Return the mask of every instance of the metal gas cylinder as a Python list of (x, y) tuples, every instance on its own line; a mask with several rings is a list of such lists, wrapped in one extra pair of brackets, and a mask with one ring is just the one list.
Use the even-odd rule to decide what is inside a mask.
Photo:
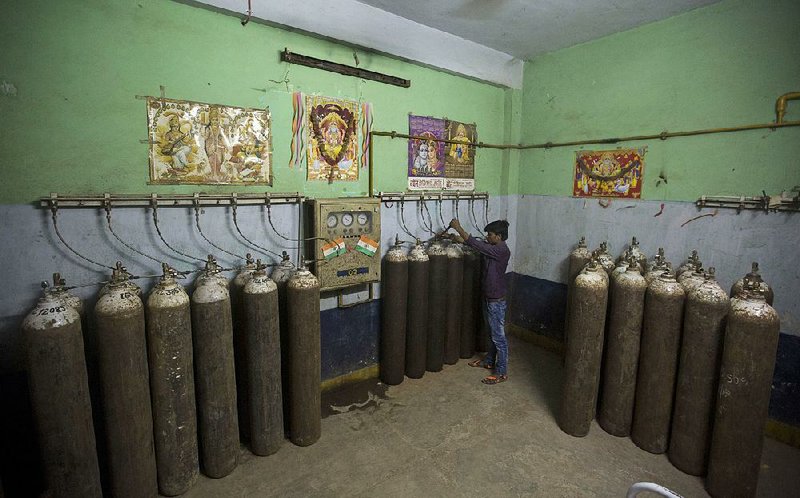
[(428, 328), (428, 288), (429, 258), (422, 244), (417, 239), (417, 244), (410, 252), (408, 256), (408, 284), (407, 307), (406, 346), (405, 359), (405, 374), (410, 378), (422, 378), (426, 368), (426, 347)]
[(629, 436), (633, 415), (634, 403), (645, 297), (647, 286), (645, 279), (640, 273), (636, 257), (631, 254), (626, 272), (613, 276), (610, 285), (610, 314), (609, 325), (606, 336), (606, 352), (603, 376), (603, 385), (598, 416), (598, 424), (607, 432), (616, 436)]
[(114, 275), (105, 292), (96, 304), (94, 311), (98, 351), (98, 363), (107, 452), (106, 457), (109, 475), (108, 490), (112, 496), (128, 496), (133, 489), (144, 496), (156, 496), (158, 492), (153, 434), (153, 422), (147, 352), (144, 306), (140, 298), (130, 286), (127, 275), (119, 272)]
[(283, 394), (284, 429), (288, 432), (290, 416), (289, 411), (290, 401), (288, 397), (290, 390), (290, 381), (288, 346), (289, 342), (288, 333), (287, 283), (296, 271), (296, 266), (292, 263), (288, 254), (286, 251), (282, 251), (282, 258), (279, 264), (272, 270), (270, 278), (277, 284), (279, 304), (279, 319), (281, 350), (281, 371)]
[(475, 346), (476, 352), (488, 352), (492, 343), (488, 322), (485, 318), (484, 313), (484, 301), (482, 292), (485, 266), (486, 265), (485, 256), (479, 254), (478, 262), (479, 268), (479, 277), (476, 281), (477, 308), (476, 313), (478, 323), (476, 326), (476, 341)]
[[(772, 306), (774, 299), (774, 293), (772, 288), (762, 279), (760, 285), (763, 286), (766, 303)], [(730, 297), (736, 297), (743, 291), (744, 277), (735, 282), (731, 289)], [(757, 262), (753, 262), (751, 272), (746, 275), (746, 277), (755, 278), (756, 274), (761, 279), (759, 272), (759, 265)]]
[(697, 261), (695, 267), (691, 270), (684, 271), (677, 280), (683, 287), (687, 294), (691, 290), (704, 282), (706, 273), (703, 269), (701, 261)]
[(675, 273), (677, 278), (681, 276), (685, 271), (690, 271), (694, 269), (699, 261), (698, 253), (697, 250), (692, 250), (691, 254), (688, 256), (687, 261), (678, 268)]
[(221, 478), (233, 471), (238, 463), (239, 447), (239, 432), (237, 408), (231, 306), (227, 279), (221, 275), (221, 269), (210, 255), (205, 268), (196, 280), (191, 299), (192, 336), (194, 351), (195, 383), (200, 456), (203, 473), (213, 478)]
[(674, 466), (686, 473), (699, 476), (705, 474), (711, 430), (715, 394), (722, 350), (725, 321), (729, 306), (729, 297), (716, 281), (713, 267), (708, 270), (704, 282), (688, 291), (684, 316), (683, 332), (668, 455)]
[(650, 271), (661, 263), (667, 262), (666, 261), (665, 255), (663, 247), (659, 247), (656, 254), (653, 259), (648, 262), (646, 266), (646, 273)]
[(80, 317), (75, 309), (65, 304), (61, 298), (51, 295), (46, 288), (44, 294), (22, 322), (22, 332), (25, 343), (28, 379), (32, 410), (40, 447), (44, 474), (47, 487), (44, 495), (72, 498), (101, 497), (102, 493), (96, 447)]
[(380, 378), (385, 384), (392, 385), (400, 384), (404, 380), (405, 366), (406, 334), (408, 291), (408, 259), (403, 249), (400, 241), (396, 238), (395, 245), (385, 253), (383, 264), (381, 292), (382, 296), (381, 305), (380, 360)]
[(778, 314), (765, 300), (763, 283), (758, 275), (745, 279), (742, 292), (731, 300), (727, 319), (709, 458), (706, 488), (713, 497), (751, 497), (756, 495), (765, 425), (767, 416), (780, 327)]
[[(83, 320), (84, 314), (84, 305), (82, 299), (69, 292), (65, 280), (60, 273), (53, 273), (52, 277), (53, 281), (52, 286), (49, 290), (50, 295), (55, 298), (63, 301), (66, 305), (71, 307), (76, 310)], [(82, 319), (82, 327), (86, 326), (85, 323)]]
[(287, 284), (288, 314), (288, 346), (289, 360), (290, 438), (293, 443), (300, 446), (308, 446), (317, 441), (321, 434), (321, 392), (320, 297), (320, 282), (307, 268), (296, 271)]
[(639, 267), (640, 272), (644, 272), (647, 265), (647, 257), (641, 250), (639, 246), (639, 242), (636, 237), (632, 237), (632, 240), (628, 248), (627, 252), (635, 258), (637, 263)]
[(462, 302), (462, 307), (460, 337), (460, 358), (467, 359), (474, 356), (477, 331), (476, 327), (482, 322), (482, 314), (480, 314), (480, 293), (478, 287), (480, 276), (480, 254), (469, 246), (463, 244), (463, 281), (461, 298)]
[(230, 284), (230, 293), (233, 333), (234, 345), (234, 353), (237, 393), (237, 410), (239, 421), (240, 438), (244, 441), (248, 440), (250, 432), (249, 425), (249, 418), (247, 378), (247, 354), (246, 337), (244, 332), (245, 320), (243, 305), (243, 289), (256, 270), (256, 263), (251, 254), (246, 253), (245, 263)]
[(615, 266), (614, 260), (608, 252), (608, 245), (606, 241), (601, 242), (600, 246), (597, 250), (597, 258), (600, 265), (606, 272), (609, 277)]
[(430, 244), (427, 251), (429, 259), (428, 288), (428, 328), (426, 354), (426, 371), (436, 372), (441, 371), (443, 366), (446, 329), (446, 315), (448, 293), (447, 282), (448, 256), (446, 248), (441, 241), (436, 240)]
[(663, 453), (667, 450), (683, 318), (685, 292), (671, 273), (666, 272), (647, 285), (636, 389), (634, 415), (631, 434), (632, 439), (637, 446), (651, 453)]
[(102, 297), (109, 289), (111, 282), (116, 282), (125, 286), (129, 292), (135, 293), (138, 297), (142, 296), (141, 288), (131, 280), (132, 276), (124, 265), (119, 261), (117, 261), (114, 269), (112, 269), (112, 274), (108, 283), (101, 288), (98, 294), (98, 299)]
[(284, 432), (281, 369), (277, 367), (281, 362), (281, 354), (278, 293), (277, 286), (267, 275), (266, 267), (258, 261), (251, 276), (244, 287), (242, 296), (243, 314), (244, 357), (247, 367), (243, 374), (247, 377), (248, 397), (249, 401), (245, 417), (248, 421), (250, 447), (254, 454), (266, 456), (277, 452), (283, 442)]
[(199, 469), (191, 320), (189, 297), (182, 286), (175, 281), (176, 272), (166, 264), (162, 264), (163, 275), (148, 296), (145, 309), (148, 353), (159, 493), (169, 496), (181, 495), (192, 486), (198, 477)]
[(453, 364), (457, 363), (460, 356), (461, 326), (463, 309), (462, 304), (463, 282), (463, 252), (459, 243), (450, 243), (446, 249), (447, 261), (447, 269), (446, 286), (447, 292), (445, 337), (444, 352), (444, 363)]
[[(610, 280), (612, 280), (620, 275), (625, 273), (629, 267), (630, 263), (630, 254), (627, 250), (624, 254), (624, 259), (621, 258), (616, 264), (614, 269), (610, 275)], [(634, 259), (634, 266), (638, 266), (638, 262)]]
[(565, 311), (564, 330), (564, 342), (567, 343), (569, 339), (568, 334), (568, 330), (569, 326), (568, 319), (570, 315), (570, 307), (572, 288), (575, 279), (586, 266), (592, 258), (592, 254), (588, 249), (586, 244), (585, 237), (581, 237), (576, 248), (570, 253), (569, 257), (567, 281), (567, 294)]
[(606, 273), (596, 260), (592, 260), (589, 264), (575, 279), (570, 308), (569, 327), (568, 335), (570, 339), (566, 346), (565, 371), (559, 421), (560, 428), (568, 434), (579, 437), (588, 434), (590, 424), (594, 416), (600, 378), (600, 371), (603, 347), (603, 334), (606, 317), (609, 281)]

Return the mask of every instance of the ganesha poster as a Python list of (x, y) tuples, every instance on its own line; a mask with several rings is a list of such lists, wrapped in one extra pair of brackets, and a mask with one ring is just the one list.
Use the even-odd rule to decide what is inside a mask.
[(640, 198), (643, 178), (645, 147), (637, 149), (620, 149), (601, 151), (576, 151), (573, 180), (573, 197), (601, 197)]
[(307, 95), (305, 105), (305, 111), (308, 157), (307, 180), (344, 181), (357, 181), (359, 173), (358, 162), (358, 139), (359, 103), (355, 101), (337, 99), (315, 95)]
[(207, 184), (272, 185), (270, 113), (268, 109), (252, 109), (161, 98), (147, 97), (147, 107), (150, 180), (150, 184)]

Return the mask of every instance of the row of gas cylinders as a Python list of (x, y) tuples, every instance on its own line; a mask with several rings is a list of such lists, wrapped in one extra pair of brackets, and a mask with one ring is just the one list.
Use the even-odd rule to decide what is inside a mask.
[(706, 488), (713, 497), (755, 496), (779, 332), (779, 318), (772, 306), (772, 291), (759, 275), (757, 262), (750, 273), (735, 283), (729, 295), (714, 279), (714, 267), (704, 271), (696, 250), (676, 272), (664, 258), (663, 249), (648, 263), (635, 238), (616, 266), (604, 243), (590, 254), (583, 239), (570, 256), (564, 389), (558, 423), (564, 432), (574, 436), (585, 436), (596, 413), (599, 426), (612, 435), (631, 438), (638, 447), (655, 454), (666, 453), (675, 467), (691, 475), (706, 476)]
[(456, 364), (460, 358), (471, 358), (477, 351), (488, 351), (489, 334), (485, 328), (480, 303), (481, 255), (467, 245), (434, 239), (426, 248), (420, 241), (407, 253), (397, 239), (395, 245), (384, 256), (382, 272), (382, 314), (380, 344), (380, 379), (390, 385), (400, 384), (405, 376), (415, 379), (423, 377), (424, 373), (441, 371), (444, 364)]
[[(85, 358), (84, 341), (87, 320), (81, 300), (68, 292), (59, 274), (22, 324), (28, 353), (29, 387), (42, 456), (48, 497), (101, 497), (103, 485), (110, 496), (174, 496), (188, 491), (201, 471), (212, 478), (226, 477), (238, 464), (241, 438), (255, 455), (271, 455), (281, 447), (286, 429), (292, 442), (303, 447), (314, 443), (321, 434), (319, 282), (307, 269), (296, 270), (287, 258), (268, 275), (266, 266), (249, 258), (247, 263), (231, 283), (211, 256), (195, 281), (191, 299), (171, 268), (164, 263), (163, 274), (143, 303), (139, 289), (119, 262), (110, 282), (100, 292), (93, 312), (96, 358)], [(93, 421), (90, 380), (99, 388)], [(101, 486), (100, 463), (107, 481)]]

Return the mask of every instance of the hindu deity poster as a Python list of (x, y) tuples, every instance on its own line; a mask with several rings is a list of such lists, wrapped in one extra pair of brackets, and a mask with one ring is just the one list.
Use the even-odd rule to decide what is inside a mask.
[(643, 178), (645, 147), (637, 149), (621, 149), (605, 151), (576, 151), (576, 161), (574, 169), (573, 196), (578, 197), (605, 197), (640, 198)]
[(446, 124), (444, 119), (429, 117), (409, 115), (409, 135), (423, 138), (413, 139), (408, 140), (408, 190), (444, 189), (444, 157), (445, 143), (437, 142), (436, 139), (445, 139), (446, 129)]
[(268, 185), (272, 184), (270, 114), (268, 109), (251, 109), (161, 98), (147, 97), (147, 110), (150, 150), (150, 184), (215, 184)]
[(306, 97), (305, 116), (306, 122), (308, 164), (307, 173), (307, 180), (344, 181), (357, 181), (359, 173), (358, 162), (358, 141), (359, 103), (354, 101), (335, 99), (327, 97), (310, 95)]
[(474, 190), (474, 181), (475, 147), (468, 144), (476, 142), (477, 138), (476, 124), (468, 124), (448, 120), (446, 125), (447, 139), (456, 142), (445, 144), (445, 188), (456, 190)]

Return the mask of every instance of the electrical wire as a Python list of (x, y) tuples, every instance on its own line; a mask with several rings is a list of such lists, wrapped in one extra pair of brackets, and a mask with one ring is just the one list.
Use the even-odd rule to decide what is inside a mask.
[(176, 253), (182, 256), (201, 262), (205, 262), (205, 260), (200, 258), (195, 257), (184, 253), (176, 249), (169, 244), (164, 238), (160, 230), (158, 223), (157, 207), (157, 203), (153, 200), (152, 205), (153, 212), (152, 216), (155, 228), (162, 242), (170, 249)]
[(215, 244), (209, 239), (205, 235), (202, 231), (200, 226), (199, 217), (200, 207), (196, 204), (194, 208), (195, 210), (195, 220), (197, 229), (203, 239), (216, 249), (241, 260), (245, 259), (244, 256), (236, 254), (225, 249)]
[(114, 270), (114, 267), (102, 264), (80, 254), (68, 244), (61, 234), (57, 224), (57, 207), (53, 206), (51, 209), (52, 213), (52, 221), (56, 234), (62, 243), (74, 254), (85, 261), (95, 265), (103, 268), (108, 269)]

